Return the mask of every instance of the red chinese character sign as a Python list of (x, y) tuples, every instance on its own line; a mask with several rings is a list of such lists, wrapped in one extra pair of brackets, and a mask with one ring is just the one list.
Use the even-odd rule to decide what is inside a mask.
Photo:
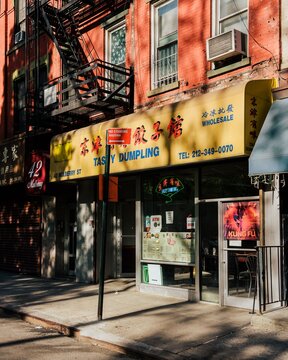
[(26, 189), (29, 194), (33, 194), (36, 195), (45, 192), (46, 188), (47, 175), (46, 164), (46, 156), (43, 154), (32, 152), (31, 157), (29, 163), (27, 167), (26, 184)]
[(260, 232), (259, 201), (244, 201), (242, 202), (230, 202), (224, 204), (224, 213), (223, 218), (224, 222), (224, 240), (251, 240), (255, 241), (259, 240)]

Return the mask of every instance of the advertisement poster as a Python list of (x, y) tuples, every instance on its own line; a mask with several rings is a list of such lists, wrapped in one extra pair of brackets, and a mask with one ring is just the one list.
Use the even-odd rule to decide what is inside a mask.
[(224, 226), (224, 240), (251, 240), (255, 241), (259, 240), (260, 230), (259, 203), (258, 201), (244, 201), (240, 202), (231, 202), (223, 204), (224, 208), (223, 222)]
[(191, 239), (191, 232), (162, 232), (154, 234), (150, 232), (144, 232), (142, 240), (143, 241), (142, 254), (142, 260), (149, 260), (185, 263), (195, 263), (195, 239)]
[(166, 224), (173, 224), (174, 220), (174, 211), (166, 211)]
[(191, 230), (194, 229), (195, 231), (195, 218), (193, 218), (190, 214), (186, 219), (186, 228), (187, 230)]
[(151, 230), (150, 230), (152, 234), (160, 233), (162, 228), (162, 216), (160, 215), (152, 215), (151, 218)]

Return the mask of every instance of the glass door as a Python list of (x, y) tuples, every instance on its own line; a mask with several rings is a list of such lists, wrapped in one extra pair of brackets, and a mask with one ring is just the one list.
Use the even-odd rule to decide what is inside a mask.
[(223, 256), (223, 269), (224, 305), (233, 306), (252, 309), (257, 280), (256, 273), (257, 260), (255, 247), (257, 246), (260, 234), (260, 225), (259, 200), (246, 200), (244, 201), (234, 201), (222, 203), (222, 226)]
[(201, 296), (201, 300), (219, 303), (219, 260), (218, 253), (219, 255), (218, 242), (218, 202), (204, 202), (200, 204), (200, 242), (201, 246), (200, 259), (200, 270)]
[(77, 245), (77, 226), (76, 211), (76, 207), (72, 206), (70, 207), (69, 208), (69, 275), (75, 275), (76, 251)]
[(134, 277), (135, 275), (136, 248), (135, 247), (135, 201), (128, 201), (121, 204), (120, 217), (122, 226), (121, 227), (121, 276), (130, 276)]
[(117, 277), (135, 277), (136, 261), (136, 217), (135, 213), (136, 185), (135, 177), (131, 178), (119, 178), (119, 200), (117, 204), (117, 229), (116, 227), (117, 235), (116, 258), (117, 264)]

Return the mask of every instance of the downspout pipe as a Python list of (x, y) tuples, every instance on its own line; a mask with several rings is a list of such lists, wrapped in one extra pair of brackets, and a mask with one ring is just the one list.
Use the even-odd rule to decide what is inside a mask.
[(3, 110), (4, 116), (4, 138), (8, 138), (8, 131), (7, 133), (8, 126), (7, 121), (8, 123), (8, 118), (9, 114), (8, 109), (8, 98), (7, 94), (8, 84), (8, 59), (7, 55), (8, 51), (8, 0), (5, 0), (5, 4), (4, 15), (5, 19), (4, 32), (5, 39), (4, 56), (5, 57), (4, 64), (4, 112)]

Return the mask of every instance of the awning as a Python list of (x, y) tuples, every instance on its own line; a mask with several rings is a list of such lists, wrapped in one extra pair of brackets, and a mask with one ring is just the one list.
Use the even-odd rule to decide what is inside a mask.
[(262, 128), (256, 142), (249, 159), (249, 176), (283, 173), (288, 173), (288, 99), (284, 99), (282, 100), (276, 100), (272, 105), (267, 115)]
[(250, 155), (265, 118), (271, 106), (272, 100), (271, 88), (275, 85), (273, 79), (253, 80), (220, 90), (210, 92), (200, 96), (194, 96), (187, 100), (138, 112), (115, 119), (57, 135), (51, 139), (50, 156), (50, 181), (58, 181), (94, 177), (104, 173), (104, 168), (106, 161), (106, 138), (107, 130), (115, 128), (122, 129), (131, 129), (131, 143), (126, 145), (113, 145), (110, 156), (110, 172), (113, 174), (182, 165), (246, 156)]

